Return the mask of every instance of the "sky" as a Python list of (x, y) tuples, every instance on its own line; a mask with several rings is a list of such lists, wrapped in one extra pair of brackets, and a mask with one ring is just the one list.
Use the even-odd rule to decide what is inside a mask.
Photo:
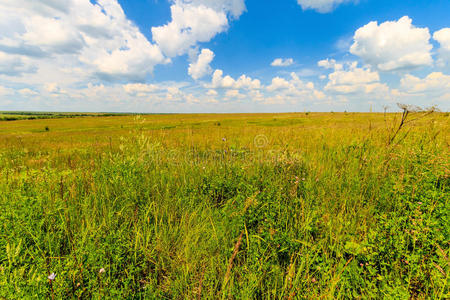
[(0, 110), (39, 111), (120, 112), (155, 113), (353, 111), (397, 111), (396, 102), (424, 107), (436, 106), (443, 111), (450, 110), (450, 0), (426, 0), (184, 0), (0, 0)]

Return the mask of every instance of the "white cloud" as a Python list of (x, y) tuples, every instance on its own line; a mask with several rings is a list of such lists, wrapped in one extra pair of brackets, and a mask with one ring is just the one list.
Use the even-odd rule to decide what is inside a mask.
[(239, 18), (242, 13), (246, 10), (245, 0), (183, 0), (178, 2), (191, 3), (197, 5), (204, 5), (212, 8), (217, 11), (223, 11), (230, 15), (231, 17), (235, 19)]
[[(168, 63), (162, 54), (158, 46), (150, 43), (135, 25), (127, 19), (119, 3), (115, 0), (101, 0), (93, 7), (85, 3), (80, 8), (85, 14), (77, 13), (74, 17), (77, 21), (78, 26), (84, 33), (87, 46), (83, 50), (80, 60), (87, 64), (92, 64), (96, 69), (96, 73), (104, 79), (114, 79), (145, 80), (147, 74), (152, 73), (154, 65)], [(90, 16), (87, 20), (85, 16)]]
[(344, 3), (353, 2), (357, 2), (354, 0), (297, 0), (298, 4), (302, 7), (303, 10), (311, 9), (321, 13), (327, 13), (332, 11), (339, 5)]
[(234, 86), (235, 82), (235, 81), (231, 76), (227, 75), (224, 78), (223, 75), (223, 71), (218, 69), (214, 72), (212, 79), (211, 85), (208, 87), (215, 88), (231, 88)]
[(197, 98), (192, 94), (186, 93), (182, 91), (177, 87), (172, 86), (167, 88), (167, 93), (165, 98), (167, 101), (184, 103), (191, 104), (198, 103), (200, 102), (198, 98)]
[(198, 56), (197, 60), (193, 63), (189, 64), (188, 73), (192, 78), (196, 80), (212, 73), (212, 67), (211, 69), (210, 64), (214, 58), (214, 54), (211, 50), (207, 49), (202, 49), (201, 53)]
[(245, 75), (241, 75), (236, 81), (235, 84), (235, 88), (240, 89), (245, 89), (256, 90), (261, 88), (261, 84), (260, 80), (256, 79), (253, 79), (249, 77), (244, 74)]
[(251, 78), (245, 75), (241, 75), (237, 80), (233, 79), (231, 76), (227, 75), (223, 78), (223, 71), (218, 69), (213, 73), (211, 84), (206, 84), (205, 87), (207, 88), (211, 88), (215, 89), (219, 88), (230, 89), (261, 89), (261, 84), (260, 80)]
[(54, 94), (64, 93), (64, 89), (63, 91), (60, 86), (56, 83), (48, 83), (44, 85), (44, 89), (48, 92)]
[(324, 100), (327, 96), (321, 91), (316, 89), (313, 82), (304, 82), (298, 77), (296, 73), (292, 72), (290, 79), (278, 77), (274, 77), (270, 85), (266, 86), (261, 85), (260, 81), (249, 77), (245, 75), (241, 76), (236, 80), (229, 76), (223, 76), (222, 70), (216, 70), (213, 75), (212, 84), (207, 84), (203, 87), (209, 88), (213, 88), (206, 94), (212, 96), (218, 96), (218, 92), (213, 89), (226, 89), (223, 100), (240, 99), (249, 99), (255, 102), (263, 104), (294, 104), (307, 101), (311, 103)]
[(356, 62), (352, 62), (349, 67), (348, 70), (336, 69), (333, 73), (329, 74), (329, 79), (331, 84), (335, 86), (338, 85), (350, 85), (363, 84), (377, 82), (380, 80), (378, 72), (370, 70), (371, 69), (358, 68)]
[(242, 14), (245, 9), (245, 5), (243, 0), (219, 0), (215, 1), (211, 0), (175, 0), (170, 9), (172, 18), (168, 24), (152, 28), (152, 33), (153, 39), (167, 56), (172, 57), (184, 54), (188, 52), (190, 48), (195, 46), (200, 42), (208, 42), (219, 33), (224, 32), (228, 29), (228, 21), (227, 14), (236, 19)]
[(27, 58), (23, 58), (18, 55), (13, 55), (5, 53), (0, 52), (0, 74), (11, 76), (19, 76), (25, 73), (32, 73), (36, 71), (36, 68), (31, 64)]
[(39, 95), (39, 93), (35, 91), (28, 88), (26, 88), (18, 90), (18, 93), (24, 96), (34, 96)]
[(157, 85), (153, 84), (149, 84), (135, 83), (134, 84), (130, 83), (131, 84), (127, 84), (123, 85), (123, 89), (130, 95), (145, 96), (149, 94), (159, 90), (160, 89)]
[(318, 64), (318, 66), (328, 69), (341, 70), (343, 67), (343, 65), (336, 62), (336, 60), (327, 58), (327, 59), (319, 61)]
[(421, 78), (408, 74), (403, 76), (400, 82), (400, 88), (392, 90), (392, 95), (399, 102), (417, 105), (424, 107), (437, 104), (440, 109), (446, 110), (450, 109), (449, 102), (450, 104), (450, 75), (447, 75), (440, 72), (433, 72), (423, 78)]
[(359, 68), (356, 62), (344, 64), (339, 64), (334, 61), (326, 60), (319, 62), (319, 65), (326, 68), (333, 66), (335, 70), (327, 76), (329, 80), (324, 89), (326, 91), (336, 95), (339, 94), (352, 94), (359, 97), (364, 98), (368, 96), (380, 99), (389, 95), (389, 89), (387, 85), (380, 82), (380, 78), (378, 72), (374, 71), (369, 68)]
[(433, 34), (433, 38), (439, 42), (440, 43), (439, 54), (440, 54), (439, 63), (442, 65), (448, 64), (450, 61), (450, 28), (444, 28), (438, 31), (437, 31)]
[[(9, 76), (15, 76), (25, 72), (36, 71), (37, 75), (29, 79), (43, 80), (49, 77), (56, 77), (66, 69), (74, 70), (80, 67), (85, 77), (96, 76), (102, 79), (121, 80), (144, 80), (156, 64), (161, 64), (167, 62), (157, 45), (150, 43), (134, 24), (128, 20), (117, 0), (98, 0), (95, 4), (87, 0), (79, 0), (61, 1), (47, 0), (43, 1), (5, 0), (0, 5), (0, 23), (4, 30), (0, 29), (0, 54), (11, 56), (10, 60), (15, 59), (15, 66), (21, 65), (23, 69), (11, 68), (15, 72), (9, 72)], [(72, 75), (74, 82), (82, 80)]]
[(211, 96), (217, 96), (218, 94), (219, 93), (215, 90), (211, 89), (207, 91), (206, 95)]
[(316, 89), (313, 82), (304, 82), (298, 77), (296, 73), (292, 72), (289, 80), (279, 77), (273, 77), (271, 84), (266, 87), (266, 91), (270, 94), (265, 98), (264, 102), (268, 104), (296, 103), (300, 101), (308, 101), (313, 102), (322, 100), (327, 96), (321, 91)]
[(314, 85), (311, 81), (306, 83), (301, 80), (296, 74), (296, 73), (293, 72), (290, 74), (292, 79), (288, 80), (278, 77), (274, 77), (270, 85), (266, 87), (266, 91), (272, 92), (278, 90), (289, 90), (294, 93), (295, 93), (300, 90), (314, 90)]
[(428, 28), (418, 28), (412, 25), (412, 21), (407, 15), (396, 21), (382, 22), (379, 26), (377, 22), (371, 22), (357, 30), (354, 35), (354, 42), (350, 49), (351, 53), (360, 57), (367, 63), (380, 70), (385, 71), (389, 71), (405, 69), (410, 69), (423, 66), (431, 65), (433, 61), (430, 52), (433, 46), (429, 43), (430, 35)]
[(276, 58), (271, 64), (271, 66), (278, 67), (282, 67), (291, 66), (294, 62), (295, 61), (291, 58), (285, 58), (287, 59), (280, 58)]
[[(152, 72), (155, 65), (164, 63), (165, 61), (158, 47), (150, 44), (141, 33), (136, 33), (135, 38), (130, 37), (130, 39), (125, 40), (125, 44), (122, 48), (117, 48), (110, 52), (104, 49), (100, 52), (103, 56), (97, 56), (93, 63), (97, 68), (97, 74), (104, 79), (123, 79), (143, 81), (146, 77), (146, 75)], [(86, 64), (89, 61), (85, 60)]]
[(265, 100), (265, 97), (263, 93), (259, 90), (253, 90), (249, 91), (249, 95), (248, 93), (250, 99), (255, 102), (261, 102)]
[(38, 15), (32, 15), (22, 21), (25, 28), (25, 32), (21, 37), (25, 45), (35, 46), (39, 48), (44, 52), (51, 54), (66, 53), (72, 53), (80, 51), (84, 46), (84, 39), (80, 32), (76, 30), (72, 24), (64, 19), (51, 18)]
[(245, 98), (245, 95), (241, 94), (238, 90), (230, 89), (232, 90), (228, 90), (225, 95), (226, 99), (230, 100), (237, 99), (241, 99)]
[(278, 77), (274, 77), (276, 78), (273, 78), (271, 83), (267, 88), (268, 91), (270, 92), (282, 89), (287, 89), (292, 86), (291, 85), (290, 82), (283, 78)]
[(425, 95), (431, 93), (434, 95), (436, 94), (441, 94), (450, 93), (450, 75), (446, 75), (441, 72), (433, 72), (428, 75), (422, 79), (409, 74), (405, 75), (401, 80), (401, 89), (405, 92), (412, 94), (420, 94)]

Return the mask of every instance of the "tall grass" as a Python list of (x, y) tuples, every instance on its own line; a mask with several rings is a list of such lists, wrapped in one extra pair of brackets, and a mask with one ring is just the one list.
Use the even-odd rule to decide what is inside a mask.
[[(312, 298), (448, 298), (449, 250), (449, 202), (448, 117), (442, 114), (434, 114), (409, 125), (408, 131), (400, 130), (394, 140), (381, 115), (362, 116), (342, 114), (304, 115), (259, 116), (250, 123), (245, 116), (185, 116), (163, 121), (168, 116), (136, 118), (123, 134), (116, 123), (119, 134), (100, 140), (88, 137), (90, 131), (96, 137), (102, 136), (92, 124), (75, 147), (67, 147), (68, 136), (59, 136), (57, 123), (49, 125), (53, 131), (17, 136), (14, 132), (4, 133), (5, 148), (0, 153), (0, 297), (11, 298), (255, 298), (279, 299)], [(386, 121), (393, 129), (396, 116), (391, 114)], [(29, 139), (39, 142), (40, 148), (34, 148)]]

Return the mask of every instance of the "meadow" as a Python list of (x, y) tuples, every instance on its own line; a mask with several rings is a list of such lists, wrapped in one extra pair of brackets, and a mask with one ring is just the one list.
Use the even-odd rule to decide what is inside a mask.
[(62, 112), (31, 112), (9, 111), (0, 111), (0, 121), (7, 121), (26, 120), (45, 119), (62, 118), (89, 117), (93, 117), (116, 116), (123, 115), (121, 116), (132, 115), (132, 114), (107, 113), (84, 113)]
[(449, 113), (422, 114), (410, 112), (402, 124), (402, 113), (198, 114), (82, 116), (27, 120), (0, 121), (0, 299), (48, 298), (53, 299), (186, 299), (368, 299), (449, 299), (450, 186), (449, 155)]

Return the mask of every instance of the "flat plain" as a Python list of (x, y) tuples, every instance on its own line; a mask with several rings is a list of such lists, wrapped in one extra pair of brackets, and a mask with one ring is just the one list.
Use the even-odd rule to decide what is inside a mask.
[(368, 298), (406, 299), (419, 298), (448, 299), (450, 223), (449, 186), (449, 115), (445, 113), (411, 113), (401, 123), (401, 113), (182, 114), (150, 115), (77, 116), (31, 120), (0, 121), (0, 298), (201, 298), (265, 298), (269, 299)]

